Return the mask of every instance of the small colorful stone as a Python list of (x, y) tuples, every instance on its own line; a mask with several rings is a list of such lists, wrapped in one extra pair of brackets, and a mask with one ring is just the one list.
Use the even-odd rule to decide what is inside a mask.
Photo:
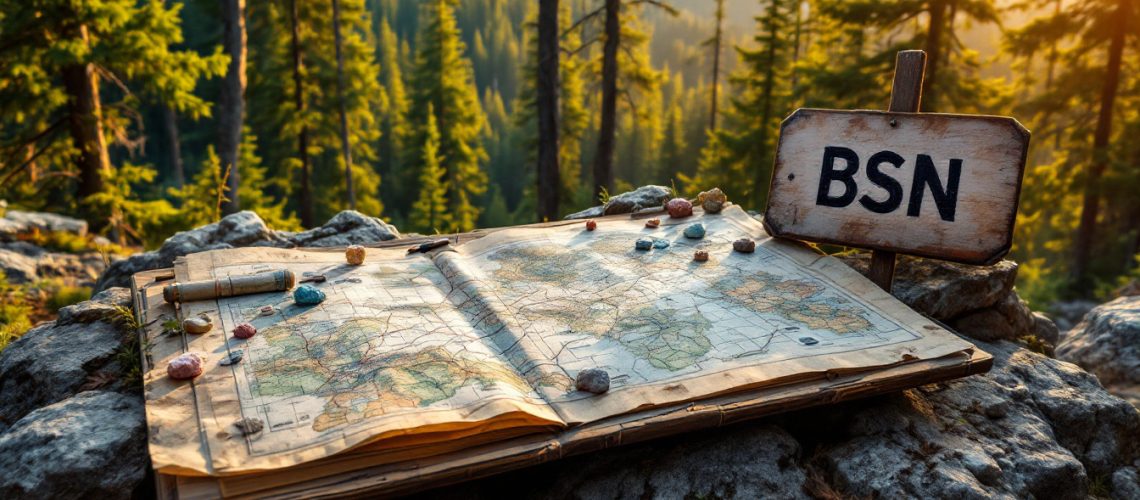
[(751, 239), (747, 238), (742, 238), (733, 242), (733, 249), (738, 252), (745, 253), (750, 253), (754, 252), (756, 245), (755, 241)]
[(727, 198), (723, 191), (715, 187), (709, 191), (701, 192), (698, 196), (698, 200), (701, 205), (703, 210), (707, 213), (719, 213), (723, 208), (727, 202)]
[(646, 251), (651, 249), (653, 245), (653, 241), (649, 239), (642, 238), (635, 241), (635, 249), (639, 250)]
[(259, 313), (260, 316), (269, 316), (273, 315), (276, 311), (273, 306), (266, 305), (260, 308)]
[(591, 368), (581, 371), (577, 374), (575, 384), (577, 390), (597, 394), (601, 394), (607, 392), (610, 387), (610, 378), (607, 371), (601, 369)]
[(658, 239), (653, 241), (653, 248), (658, 249), (664, 249), (670, 247), (670, 241), (662, 239)]
[(347, 247), (345, 252), (347, 263), (354, 266), (358, 266), (363, 264), (366, 256), (366, 251), (364, 247), (359, 245), (351, 245)]
[(706, 234), (706, 230), (702, 223), (696, 223), (686, 227), (683, 233), (686, 238), (694, 239), (698, 239), (703, 238)]
[(222, 366), (228, 366), (233, 365), (239, 363), (243, 359), (244, 353), (242, 349), (238, 349), (232, 351), (224, 358), (218, 363)]
[(585, 226), (587, 231), (592, 231), (596, 230), (597, 226), (597, 222), (591, 219), (585, 222)]
[(326, 296), (324, 292), (310, 285), (303, 285), (294, 290), (294, 300), (297, 305), (314, 305), (319, 304), (325, 300)]
[(659, 227), (661, 221), (657, 218), (652, 218), (654, 219), (650, 219), (645, 222), (645, 227), (647, 228), (654, 229)]
[(167, 372), (169, 377), (176, 380), (190, 380), (202, 374), (205, 359), (205, 355), (197, 352), (187, 352), (173, 359), (168, 363)]
[(709, 255), (707, 251), (701, 250), (697, 250), (694, 254), (693, 260), (697, 262), (705, 262), (709, 260)]
[(203, 334), (211, 330), (213, 325), (210, 317), (202, 315), (204, 316), (201, 316), (189, 318), (183, 321), (182, 325), (185, 332), (193, 334)]
[(684, 198), (674, 198), (666, 203), (665, 207), (671, 217), (676, 218), (680, 218), (690, 216), (692, 215), (693, 211), (692, 203)]
[(234, 337), (241, 339), (247, 339), (252, 337), (257, 334), (257, 329), (252, 324), (248, 323), (243, 323), (235, 327), (233, 331)]

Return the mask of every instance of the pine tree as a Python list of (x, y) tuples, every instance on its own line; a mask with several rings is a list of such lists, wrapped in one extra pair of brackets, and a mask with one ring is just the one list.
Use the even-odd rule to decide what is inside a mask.
[(448, 208), (448, 191), (447, 172), (440, 154), (440, 134), (437, 127), (433, 104), (428, 103), (427, 122), (423, 132), (424, 138), (420, 159), (419, 194), (412, 207), (409, 220), (413, 230), (430, 234), (446, 231), (454, 223)]
[[(694, 189), (706, 189), (713, 186), (732, 186), (732, 196), (746, 201), (758, 209), (764, 206), (778, 131), (779, 122), (791, 110), (790, 91), (787, 70), (793, 46), (789, 39), (792, 8), (797, 3), (786, 0), (769, 0), (761, 16), (757, 17), (757, 32), (753, 40), (756, 48), (735, 47), (743, 67), (740, 72), (731, 76), (730, 81), (737, 89), (725, 116), (726, 126), (712, 132), (703, 152), (697, 175), (684, 183)], [(738, 179), (751, 179), (749, 184), (741, 184)]]
[[(106, 195), (111, 188), (118, 194), (135, 196), (131, 191), (107, 184), (113, 173), (105, 131), (111, 131), (116, 145), (137, 147), (137, 112), (142, 101), (164, 103), (192, 119), (209, 114), (208, 104), (192, 93), (199, 80), (222, 73), (226, 59), (220, 54), (205, 56), (170, 48), (182, 41), (178, 5), (167, 7), (160, 1), (107, 0), (98, 2), (76, 2), (53, 0), (33, 3), (5, 0), (0, 2), (0, 33), (4, 34), (4, 64), (0, 64), (0, 127), (5, 137), (0, 144), (0, 175), (4, 186), (12, 186), (11, 180), (34, 166), (36, 179), (77, 179), (74, 192), (79, 203), (64, 208), (82, 215), (96, 228), (104, 227), (115, 214), (95, 209), (77, 210), (95, 195)], [(113, 81), (119, 92), (103, 93), (103, 81)], [(133, 174), (116, 176), (116, 183), (128, 178), (143, 179)], [(118, 203), (97, 203), (101, 207), (123, 206), (127, 200)], [(118, 97), (111, 103), (102, 102), (109, 95)], [(53, 191), (72, 187), (52, 184)], [(41, 175), (46, 170), (57, 171), (58, 175)]]
[[(474, 228), (480, 211), (474, 201), (487, 190), (487, 177), (480, 167), (480, 163), (488, 158), (479, 140), (485, 120), (476, 94), (470, 61), (463, 56), (465, 48), (455, 21), (454, 11), (457, 0), (434, 0), (424, 4), (421, 33), (418, 42), (409, 121), (412, 131), (408, 147), (423, 148), (428, 136), (426, 128), (428, 113), (430, 108), (439, 127), (439, 155), (446, 173), (445, 182), (448, 217), (453, 227), (438, 229), (466, 231)], [(423, 155), (417, 153), (405, 163), (419, 173), (424, 167)]]
[(407, 178), (408, 170), (403, 168), (402, 153), (406, 136), (409, 132), (407, 126), (408, 100), (400, 64), (400, 41), (389, 25), (387, 18), (381, 18), (377, 44), (378, 55), (380, 62), (380, 82), (384, 90), (386, 111), (381, 118), (381, 132), (378, 150), (380, 170), (385, 182), (381, 185), (381, 197), (389, 207), (400, 213), (407, 213), (412, 201), (411, 195), (405, 187), (415, 185), (414, 179)]
[(307, 227), (350, 207), (348, 192), (348, 177), (351, 172), (357, 210), (370, 215), (380, 215), (384, 209), (380, 199), (377, 147), (381, 132), (380, 116), (385, 114), (384, 90), (377, 77), (380, 72), (362, 0), (338, 0), (341, 34), (342, 68), (338, 71), (337, 44), (331, 9), (310, 2), (286, 1), (250, 5), (250, 30), (259, 42), (251, 45), (251, 61), (256, 68), (250, 82), (250, 113), (253, 132), (261, 139), (261, 152), (270, 168), (272, 177), (297, 175), (297, 181), (285, 186), (286, 193), (273, 193), (293, 200), (291, 204)]
[[(1127, 137), (1139, 130), (1140, 120), (1132, 111), (1140, 105), (1135, 74), (1140, 68), (1140, 51), (1133, 49), (1138, 38), (1138, 6), (1128, 0), (1085, 0), (1037, 17), (1024, 27), (1007, 31), (1005, 50), (1016, 57), (1026, 72), (1019, 85), (1037, 95), (1020, 103), (1017, 113), (1044, 126), (1047, 134), (1055, 135), (1054, 142), (1034, 142), (1035, 149), (1047, 148), (1052, 161), (1028, 166), (1024, 188), (1019, 216), (1016, 255), (1026, 259), (1039, 259), (1038, 279), (1026, 284), (1032, 295), (1055, 299), (1059, 296), (1088, 297), (1097, 286), (1130, 267), (1140, 244), (1140, 233), (1134, 221), (1140, 210), (1135, 194), (1140, 187), (1140, 177), (1136, 174), (1140, 159)], [(1032, 63), (1034, 54), (1047, 53), (1046, 69), (1060, 69), (1057, 73), (1048, 72), (1044, 84), (1034, 77), (1040, 68)], [(1058, 52), (1057, 45), (1069, 48)]]

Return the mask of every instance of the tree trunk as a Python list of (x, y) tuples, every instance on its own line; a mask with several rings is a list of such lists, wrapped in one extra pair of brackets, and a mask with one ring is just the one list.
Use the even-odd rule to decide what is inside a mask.
[(557, 220), (558, 215), (561, 183), (559, 165), (558, 95), (559, 77), (559, 11), (558, 0), (540, 0), (538, 16), (538, 52), (536, 100), (538, 123), (537, 206), (539, 221)]
[(346, 199), (348, 210), (356, 210), (354, 187), (352, 172), (352, 160), (348, 129), (346, 87), (344, 72), (343, 41), (341, 34), (339, 0), (332, 0), (334, 39), (337, 70), (337, 84), (339, 107), (340, 133), (343, 159), (345, 166)]
[[(298, 154), (300, 165), (299, 209), (302, 226), (308, 228), (314, 225), (313, 203), (311, 198), (310, 169), (308, 154), (307, 150), (308, 146), (307, 127), (303, 125), (298, 133)], [(291, 20), (292, 69), (294, 82), (295, 112), (299, 115), (303, 114), (305, 107), (304, 87), (301, 73), (302, 63), (302, 54), (300, 44), (299, 21), (299, 14), (297, 6), (297, 0), (290, 0)]]
[(218, 116), (218, 131), (217, 146), (220, 163), (221, 174), (226, 180), (225, 198), (229, 199), (222, 204), (222, 213), (227, 214), (235, 213), (241, 209), (239, 195), (240, 178), (238, 166), (243, 124), (246, 55), (246, 36), (244, 16), (245, 0), (220, 0), (223, 23), (223, 45), (225, 53), (231, 57), (220, 93)]
[(930, 5), (929, 13), (930, 17), (925, 48), (927, 55), (927, 66), (925, 78), (923, 84), (923, 93), (924, 97), (921, 112), (932, 112), (937, 103), (937, 97), (934, 92), (937, 73), (941, 57), (943, 32), (946, 22), (946, 5), (945, 0), (933, 0)]
[(1118, 0), (1117, 12), (1113, 17), (1113, 23), (1105, 75), (1100, 98), (1100, 106), (1094, 138), (1093, 155), (1093, 162), (1085, 176), (1084, 195), (1081, 214), (1074, 251), (1072, 291), (1080, 295), (1086, 294), (1091, 288), (1091, 278), (1088, 274), (1088, 262), (1091, 255), (1099, 209), (1101, 180), (1109, 162), (1108, 146), (1111, 135), (1113, 109), (1121, 74), (1122, 58), (1129, 21), (1129, 0)]
[(724, 14), (724, 0), (716, 0), (716, 10), (715, 15), (716, 29), (712, 44), (714, 48), (712, 75), (711, 100), (710, 105), (710, 121), (709, 130), (715, 130), (717, 114), (721, 48), (722, 38), (722, 29)]
[(184, 165), (181, 157), (180, 134), (177, 122), (177, 115), (174, 109), (167, 105), (163, 105), (162, 110), (165, 134), (168, 145), (167, 149), (168, 161), (170, 168), (170, 177), (176, 188), (182, 188), (185, 183)]
[(603, 190), (612, 193), (614, 188), (613, 163), (616, 129), (617, 65), (617, 54), (620, 42), (620, 0), (605, 0), (605, 21), (604, 25), (605, 41), (603, 51), (601, 120), (596, 154), (593, 169), (594, 193), (596, 198), (600, 196)]
[[(79, 181), (77, 196), (81, 203), (88, 196), (102, 192), (104, 188), (104, 176), (110, 172), (110, 162), (105, 139), (102, 129), (101, 105), (98, 90), (98, 78), (93, 64), (77, 64), (62, 68), (62, 80), (69, 98), (68, 118), (70, 134), (75, 147), (79, 152), (77, 163), (79, 170)], [(93, 225), (101, 226), (107, 221), (97, 220), (88, 220)]]

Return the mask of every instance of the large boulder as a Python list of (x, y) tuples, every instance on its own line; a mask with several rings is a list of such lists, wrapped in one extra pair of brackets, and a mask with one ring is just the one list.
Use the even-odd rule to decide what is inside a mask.
[[(964, 314), (993, 306), (1006, 297), (1012, 289), (1017, 275), (1017, 264), (1011, 261), (1003, 260), (992, 266), (972, 266), (936, 260), (905, 256), (898, 256), (892, 290), (892, 294), (910, 306), (942, 321), (949, 321)], [(859, 253), (842, 256), (845, 263), (864, 274), (869, 273), (870, 253)]]
[(95, 284), (94, 291), (98, 292), (111, 287), (130, 287), (130, 277), (141, 271), (171, 267), (177, 257), (202, 251), (259, 245), (266, 246), (289, 246), (288, 242), (271, 230), (257, 214), (251, 211), (242, 211), (225, 217), (217, 222), (187, 231), (177, 233), (166, 240), (158, 250), (137, 254), (125, 259), (113, 262)]
[(399, 238), (400, 234), (396, 227), (385, 222), (379, 218), (367, 216), (357, 211), (350, 210), (340, 212), (332, 218), (323, 226), (287, 236), (288, 241), (294, 246), (301, 247), (341, 247), (355, 244), (372, 243)]
[(22, 284), (34, 281), (37, 276), (37, 259), (33, 257), (28, 256), (21, 252), (0, 248), (0, 272), (3, 272), (10, 284)]
[(112, 366), (125, 334), (112, 321), (114, 305), (130, 305), (130, 292), (125, 289), (112, 289), (99, 294), (90, 301), (62, 308), (59, 320), (35, 327), (0, 351), (0, 431), (7, 427), (37, 408), (58, 402), (74, 395), (90, 382), (92, 376)]
[(343, 211), (332, 218), (323, 226), (298, 233), (271, 230), (255, 212), (245, 211), (224, 217), (218, 222), (187, 231), (177, 233), (166, 240), (158, 250), (134, 255), (126, 259), (113, 262), (96, 283), (94, 288), (96, 292), (112, 287), (130, 287), (130, 276), (142, 271), (171, 267), (176, 258), (189, 254), (203, 251), (255, 246), (269, 246), (282, 248), (303, 247), (331, 247), (388, 240), (401, 237), (397, 229), (377, 218), (367, 216), (355, 211)]
[(593, 207), (565, 216), (566, 220), (582, 219), (612, 215), (631, 213), (646, 208), (663, 206), (672, 196), (672, 191), (669, 187), (654, 185), (648, 185), (612, 197), (603, 205)]
[(74, 234), (81, 237), (86, 236), (88, 229), (88, 224), (83, 220), (52, 213), (22, 211), (18, 210), (6, 210), (0, 221), (0, 239), (15, 239), (18, 235), (30, 233), (34, 231), (49, 232), (65, 232)]
[(140, 487), (147, 474), (149, 459), (146, 453), (146, 430), (143, 403), (139, 396), (107, 391), (89, 391), (63, 401), (37, 409), (22, 418), (0, 437), (0, 498), (51, 498), (55, 499), (130, 498)]
[(1056, 351), (1059, 358), (1078, 364), (1098, 376), (1105, 386), (1122, 385), (1140, 385), (1140, 296), (1123, 296), (1091, 310), (1079, 324), (1066, 334)]

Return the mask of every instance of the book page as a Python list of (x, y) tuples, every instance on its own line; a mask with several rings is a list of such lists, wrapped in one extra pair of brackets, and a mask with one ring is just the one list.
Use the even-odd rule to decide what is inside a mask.
[[(480, 291), (483, 305), (496, 320), (475, 324), (482, 334), (492, 338), (568, 424), (586, 423), (642, 408), (693, 400), (743, 389), (852, 370), (864, 370), (921, 359), (932, 359), (967, 350), (973, 346), (927, 320), (836, 259), (818, 254), (800, 244), (768, 238), (761, 224), (733, 205), (719, 214), (700, 214), (675, 220), (662, 213), (660, 228), (646, 228), (643, 219), (603, 220), (593, 232), (580, 221), (549, 228), (516, 228), (496, 232), (437, 257), (460, 271), (466, 287)], [(589, 368), (605, 369), (611, 379), (611, 390), (601, 396), (573, 390), (576, 373)], [(758, 244), (752, 254), (733, 251), (733, 240), (752, 237)], [(699, 223), (706, 229), (704, 238), (686, 238), (682, 233), (687, 226)], [(635, 250), (636, 239), (657, 241), (659, 248)], [(708, 251), (708, 262), (694, 262), (695, 250)]]
[[(548, 428), (561, 422), (503, 356), (473, 328), (465, 314), (451, 304), (452, 286), (427, 255), (369, 248), (367, 262), (359, 267), (346, 265), (343, 252), (266, 249), (245, 249), (194, 254), (185, 260), (183, 280), (212, 279), (285, 268), (292, 270), (300, 280), (321, 274), (326, 281), (312, 284), (328, 296), (319, 306), (297, 306), (290, 292), (264, 293), (183, 304), (183, 318), (204, 313), (214, 318), (214, 330), (198, 338), (189, 335), (189, 350), (208, 352), (208, 371), (195, 382), (213, 469), (207, 473), (226, 474), (287, 466), (321, 458), (374, 441), (400, 436), (403, 447), (415, 442), (414, 435), (431, 435), (433, 440), (465, 438), (503, 426)], [(250, 417), (264, 421), (264, 431), (243, 438), (232, 423)], [(246, 341), (230, 333), (240, 323), (251, 323), (259, 332)], [(219, 366), (218, 361), (240, 349), (243, 359), (233, 366)]]

